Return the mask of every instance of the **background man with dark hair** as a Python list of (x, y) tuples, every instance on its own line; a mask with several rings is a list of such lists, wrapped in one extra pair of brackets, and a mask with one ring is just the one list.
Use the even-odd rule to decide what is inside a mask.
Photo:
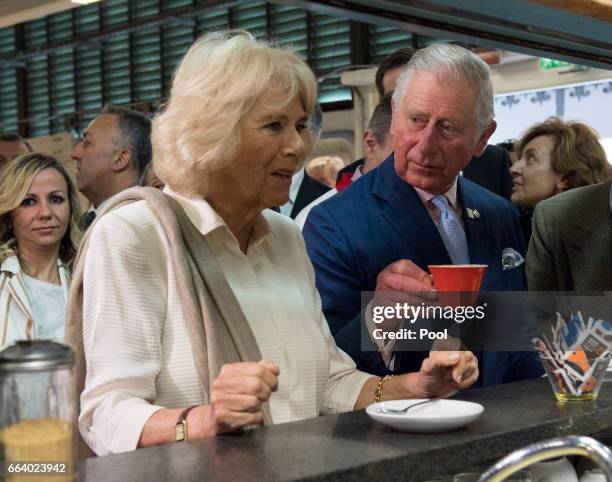
[[(379, 65), (375, 77), (375, 84), (380, 97), (379, 105), (383, 102), (383, 97), (387, 94), (391, 96), (396, 86), (398, 77), (402, 69), (410, 60), (417, 50), (410, 48), (402, 48), (393, 52), (383, 59)], [(345, 186), (346, 182), (340, 184), (342, 178), (354, 173), (364, 163), (365, 157), (346, 166), (338, 172), (336, 183), (336, 188), (340, 190)]]
[(144, 114), (130, 109), (111, 107), (104, 109), (101, 114), (94, 119), (85, 130), (81, 142), (75, 146), (71, 154), (72, 159), (76, 161), (76, 178), (77, 188), (92, 204), (94, 209), (87, 213), (85, 224), (89, 225), (104, 203), (114, 195), (126, 189), (138, 185), (143, 171), (152, 158), (151, 137), (151, 122)]
[(391, 117), (392, 117), (391, 98), (392, 94), (388, 93), (383, 96), (378, 104), (375, 108), (363, 137), (364, 158), (358, 160), (345, 167), (339, 171), (336, 184), (336, 190), (341, 191), (353, 182), (363, 175), (377, 167), (392, 152), (392, 145), (390, 133)]
[[(385, 95), (389, 95), (389, 107), (390, 105), (390, 97), (395, 89), (399, 75), (402, 69), (410, 60), (417, 50), (410, 48), (403, 48), (395, 51), (390, 54), (381, 61), (375, 75), (375, 84), (380, 97), (379, 105), (383, 104), (383, 99)], [(341, 183), (341, 178), (347, 179), (347, 176), (356, 172), (360, 166), (364, 165), (365, 157), (346, 166), (338, 172), (336, 183), (336, 187), (339, 191), (346, 186), (346, 182)]]
[(302, 229), (310, 211), (313, 207), (331, 197), (361, 177), (361, 176), (374, 169), (387, 158), (392, 151), (393, 147), (392, 138), (390, 134), (390, 128), (392, 115), (391, 100), (391, 94), (386, 94), (381, 100), (374, 110), (367, 129), (364, 134), (364, 159), (357, 161), (357, 168), (341, 177), (335, 188), (322, 195), (303, 208), (295, 218), (296, 222)]
[(28, 142), (17, 133), (7, 133), (3, 134), (0, 134), (0, 170), (1, 172), (5, 164), (20, 155), (32, 152), (32, 149)]
[(375, 84), (380, 97), (388, 93), (392, 93), (395, 89), (399, 75), (402, 69), (410, 60), (416, 51), (415, 49), (409, 48), (402, 48), (393, 52), (383, 59), (379, 65), (375, 77)]

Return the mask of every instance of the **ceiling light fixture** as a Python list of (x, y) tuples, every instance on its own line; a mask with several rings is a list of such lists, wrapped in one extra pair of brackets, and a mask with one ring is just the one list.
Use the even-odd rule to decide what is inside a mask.
[(71, 0), (71, 3), (82, 5), (85, 5), (101, 1), (99, 0)]

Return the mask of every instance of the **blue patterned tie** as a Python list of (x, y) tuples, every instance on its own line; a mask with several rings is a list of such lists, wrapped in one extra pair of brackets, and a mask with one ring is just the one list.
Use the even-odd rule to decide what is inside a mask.
[(467, 240), (464, 230), (444, 195), (437, 195), (431, 199), (432, 204), (440, 211), (440, 218), (436, 226), (453, 264), (469, 264), (470, 262)]

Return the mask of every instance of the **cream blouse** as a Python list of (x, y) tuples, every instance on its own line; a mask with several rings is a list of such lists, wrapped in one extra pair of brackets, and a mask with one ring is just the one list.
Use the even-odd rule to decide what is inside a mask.
[[(141, 201), (120, 208), (103, 216), (93, 228), (85, 264), (83, 329), (87, 371), (85, 389), (81, 396), (80, 431), (87, 442), (98, 455), (135, 450), (143, 427), (149, 417), (160, 408), (175, 408), (207, 403), (195, 369), (183, 312), (180, 306), (175, 274), (168, 260), (168, 240), (145, 202)], [(273, 423), (289, 422), (352, 409), (363, 385), (370, 376), (357, 370), (352, 360), (336, 346), (323, 315), (312, 268), (299, 229), (293, 220), (267, 209), (256, 222), (246, 254), (241, 251), (237, 241), (224, 222), (206, 201), (184, 198), (167, 189), (167, 193), (179, 201), (191, 221), (207, 239), (249, 323), (263, 357), (276, 363), (280, 367), (279, 386), (269, 401)]]

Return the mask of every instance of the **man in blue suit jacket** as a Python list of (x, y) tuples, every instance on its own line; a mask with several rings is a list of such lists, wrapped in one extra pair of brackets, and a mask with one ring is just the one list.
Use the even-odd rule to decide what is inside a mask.
[[(525, 250), (517, 215), (509, 202), (459, 175), (473, 155), (481, 154), (496, 126), (493, 117), (493, 94), (488, 67), (477, 57), (461, 47), (440, 44), (418, 51), (401, 75), (394, 95), (392, 129), (394, 152), (383, 164), (340, 193), (314, 208), (310, 213), (303, 231), (328, 323), (338, 345), (356, 361), (358, 368), (379, 375), (417, 371), (426, 354), (421, 352), (396, 352), (390, 356), (382, 351), (362, 351), (361, 291), (427, 292), (434, 290), (431, 278), (426, 271), (428, 264), (458, 264), (457, 259), (468, 259), (471, 264), (488, 264), (481, 290), (514, 291), (527, 288), (522, 267), (502, 271), (502, 250), (509, 247), (523, 255)], [(534, 352), (486, 352), (478, 354), (481, 365), (479, 385), (491, 385), (540, 375), (543, 371)], [(443, 196), (463, 230), (461, 234), (468, 244), (461, 258), (443, 235), (440, 210), (433, 204), (433, 198)], [(473, 216), (465, 215), (469, 207)]]

